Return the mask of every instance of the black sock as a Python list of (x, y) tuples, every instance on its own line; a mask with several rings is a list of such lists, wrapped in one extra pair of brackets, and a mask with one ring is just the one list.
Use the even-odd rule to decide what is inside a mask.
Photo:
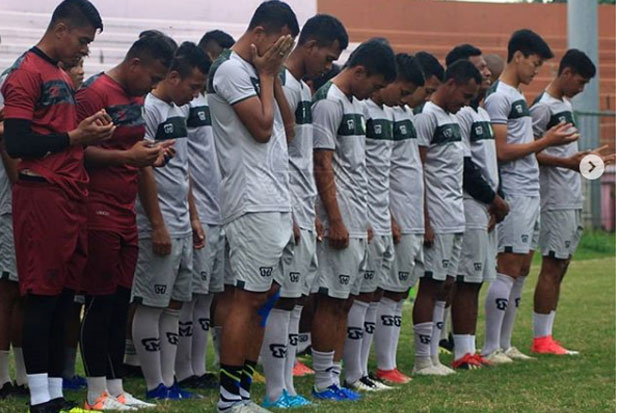
[(233, 366), (221, 364), (220, 375), (220, 395), (218, 403), (218, 408), (221, 410), (226, 410), (242, 400), (240, 394), (240, 384), (243, 368), (242, 366)]
[(113, 309), (110, 318), (110, 324), (108, 342), (108, 354), (109, 360), (106, 375), (108, 379), (122, 379), (125, 375), (123, 362), (125, 350), (126, 329), (118, 326), (124, 326), (127, 324), (129, 305), (131, 290), (123, 287), (118, 287), (114, 299)]
[(50, 338), (52, 333), (51, 327), (54, 311), (58, 296), (47, 296), (27, 294), (24, 300), (23, 354), (27, 374), (34, 374), (49, 373)]
[(108, 337), (110, 333), (110, 316), (113, 310), (114, 304), (114, 295), (103, 295), (101, 296), (86, 296), (86, 302), (84, 316), (80, 333), (80, 347), (84, 365), (85, 372), (88, 377), (99, 377), (106, 376), (106, 372), (108, 364)]
[(250, 400), (250, 392), (252, 380), (257, 362), (253, 361), (246, 360), (243, 369), (240, 384), (240, 394), (243, 400)]

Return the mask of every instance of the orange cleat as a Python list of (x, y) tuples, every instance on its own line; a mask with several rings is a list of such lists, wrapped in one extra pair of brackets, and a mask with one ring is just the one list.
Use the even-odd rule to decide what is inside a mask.
[(381, 380), (391, 383), (398, 384), (404, 384), (409, 382), (413, 379), (399, 371), (397, 368), (390, 370), (383, 370), (377, 369), (376, 377)]
[(474, 359), (479, 362), (479, 364), (483, 367), (491, 367), (494, 365), (493, 364), (479, 353), (477, 353), (473, 355), (473, 357)]
[(553, 339), (551, 335), (548, 336), (535, 338), (533, 342), (531, 350), (533, 353), (542, 354), (567, 355), (575, 355), (579, 352), (571, 351), (566, 349), (559, 343)]
[(481, 363), (477, 360), (475, 356), (470, 353), (468, 353), (459, 359), (452, 362), (452, 367), (455, 369), (469, 370), (481, 368)]
[(298, 360), (296, 360), (296, 362), (293, 368), (293, 375), (294, 377), (298, 377), (315, 374), (314, 370), (313, 370)]

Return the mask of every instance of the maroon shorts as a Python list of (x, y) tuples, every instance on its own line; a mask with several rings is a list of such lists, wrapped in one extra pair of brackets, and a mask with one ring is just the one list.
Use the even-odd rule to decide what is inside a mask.
[(107, 295), (114, 294), (119, 286), (124, 288), (131, 289), (138, 255), (138, 235), (136, 229), (124, 231), (108, 230), (100, 230), (88, 229), (88, 258), (86, 268), (83, 275), (82, 289), (88, 295)]
[(79, 292), (81, 284), (81, 277), (86, 263), (87, 245), (86, 216), (86, 204), (69, 198), (62, 189), (46, 182), (25, 181), (20, 178), (13, 188), (12, 206), (14, 235), (17, 269), (21, 294), (59, 295), (65, 287)]

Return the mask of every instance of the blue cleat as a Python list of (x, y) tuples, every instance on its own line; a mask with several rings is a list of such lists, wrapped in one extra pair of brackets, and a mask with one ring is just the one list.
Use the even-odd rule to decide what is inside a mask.
[(312, 395), (316, 398), (321, 400), (344, 401), (350, 400), (342, 393), (340, 388), (334, 384), (330, 386), (326, 389), (320, 392), (313, 386)]
[(64, 379), (63, 377), (63, 390), (71, 390), (75, 391), (85, 389), (87, 388), (87, 383), (85, 378), (77, 375), (76, 375), (69, 379)]
[(347, 400), (352, 401), (358, 401), (362, 398), (361, 394), (344, 387), (339, 387), (340, 392), (342, 393)]
[(276, 400), (272, 402), (268, 396), (266, 394), (263, 400), (262, 407), (267, 408), (287, 408), (291, 407), (288, 402), (286, 395), (286, 391), (284, 391), (277, 400)]
[(296, 407), (309, 406), (314, 404), (304, 397), (300, 395), (290, 395), (285, 389), (284, 391), (284, 395), (289, 406), (290, 407)]
[(182, 389), (175, 383), (174, 385), (168, 388), (169, 399), (175, 400), (188, 399), (193, 399), (197, 396), (193, 393)]
[(168, 388), (162, 383), (160, 383), (155, 389), (151, 390), (147, 390), (146, 394), (146, 398), (149, 399), (164, 400), (169, 399), (168, 394)]

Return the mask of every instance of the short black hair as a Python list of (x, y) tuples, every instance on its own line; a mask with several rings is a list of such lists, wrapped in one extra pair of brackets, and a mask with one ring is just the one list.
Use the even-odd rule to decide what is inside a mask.
[(470, 44), (463, 44), (453, 48), (446, 56), (445, 60), (446, 66), (450, 66), (450, 65), (458, 60), (464, 59), (466, 60), (473, 56), (482, 56), (482, 51), (476, 47)]
[(310, 40), (316, 40), (320, 48), (331, 46), (334, 41), (337, 40), (341, 51), (348, 47), (349, 40), (347, 32), (340, 20), (333, 16), (325, 14), (318, 14), (307, 20), (301, 31), (298, 43), (303, 45)]
[(396, 76), (396, 66), (395, 55), (390, 45), (385, 39), (379, 38), (373, 38), (362, 43), (352, 52), (345, 66), (348, 68), (352, 68), (356, 66), (363, 66), (369, 76), (376, 75), (382, 75), (388, 83), (395, 80)]
[(400, 53), (395, 56), (396, 62), (397, 75), (397, 79), (401, 79), (414, 84), (419, 87), (424, 85), (424, 77), (423, 72), (417, 60), (414, 56), (404, 53)]
[(570, 68), (578, 74), (587, 79), (593, 78), (596, 74), (596, 67), (590, 58), (583, 52), (577, 49), (569, 49), (562, 58), (558, 70), (558, 76), (566, 68)]
[(482, 77), (479, 71), (473, 63), (468, 60), (464, 59), (460, 59), (453, 63), (446, 69), (443, 81), (444, 83), (451, 79), (454, 79), (457, 85), (463, 85), (468, 83), (473, 78), (476, 84), (480, 85), (482, 81)]
[(171, 66), (177, 47), (176, 42), (171, 38), (163, 34), (152, 34), (150, 35), (142, 36), (133, 43), (126, 55), (125, 60), (128, 60), (136, 57), (147, 61), (152, 60), (160, 61), (164, 66), (169, 67)]
[(293, 37), (296, 37), (299, 33), (299, 25), (295, 14), (289, 5), (279, 0), (271, 0), (261, 3), (260, 6), (255, 11), (249, 24), (248, 30), (254, 29), (256, 26), (263, 26), (268, 33), (276, 33), (281, 31), (283, 27), (288, 27)]
[(334, 77), (339, 74), (342, 69), (340, 65), (334, 63), (329, 71), (325, 72), (319, 76), (311, 79), (310, 80), (315, 91), (319, 89), (326, 83)]
[(513, 33), (508, 44), (508, 54), (507, 61), (510, 62), (517, 51), (519, 51), (526, 57), (528, 57), (535, 54), (546, 60), (552, 58), (553, 54), (547, 43), (543, 39), (541, 36), (529, 29), (522, 29)]
[(95, 6), (89, 0), (63, 0), (56, 8), (53, 13), (49, 27), (50, 28), (59, 21), (66, 20), (73, 27), (81, 27), (90, 26), (103, 32), (103, 25), (101, 17)]
[(416, 52), (415, 56), (419, 63), (422, 69), (424, 74), (425, 80), (427, 80), (434, 76), (440, 81), (444, 78), (445, 71), (443, 67), (437, 58), (428, 52), (421, 51), (417, 53)]
[(200, 40), (198, 46), (204, 49), (209, 42), (213, 41), (221, 47), (225, 49), (229, 48), (233, 46), (235, 42), (234, 38), (229, 34), (221, 30), (213, 30), (205, 33)]
[(154, 29), (149, 29), (141, 32), (138, 37), (141, 38), (151, 36), (163, 36), (165, 35), (162, 31)]
[(195, 44), (193, 42), (185, 41), (179, 47), (176, 52), (169, 71), (176, 71), (184, 78), (190, 75), (194, 68), (197, 68), (206, 75), (208, 74), (211, 66), (211, 62), (205, 52)]

